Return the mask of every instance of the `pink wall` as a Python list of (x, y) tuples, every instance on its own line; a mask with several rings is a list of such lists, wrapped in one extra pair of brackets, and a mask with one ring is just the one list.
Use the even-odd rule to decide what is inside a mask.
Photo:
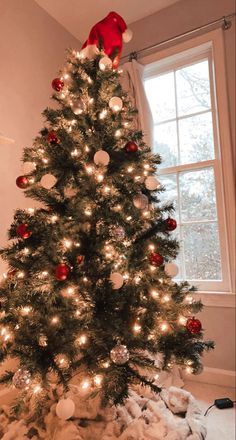
[[(0, 247), (6, 243), (6, 232), (12, 220), (13, 212), (17, 207), (32, 206), (30, 200), (25, 199), (21, 191), (15, 186), (15, 179), (20, 173), (21, 167), (20, 160), (23, 146), (29, 146), (43, 124), (41, 113), (46, 106), (50, 105), (49, 97), (52, 92), (50, 81), (55, 77), (58, 70), (64, 62), (66, 47), (80, 48), (78, 41), (32, 0), (0, 0), (0, 115), (0, 131), (17, 141), (12, 145), (0, 145), (0, 210), (1, 214), (0, 233)], [(4, 264), (0, 261), (0, 274), (3, 270)]]

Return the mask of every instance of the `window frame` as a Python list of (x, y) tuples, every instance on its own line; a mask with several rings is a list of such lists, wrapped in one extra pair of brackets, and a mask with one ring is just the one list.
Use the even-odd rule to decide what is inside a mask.
[[(220, 305), (233, 306), (234, 300), (232, 293), (236, 290), (233, 285), (234, 249), (233, 243), (234, 229), (232, 218), (234, 218), (233, 205), (234, 198), (232, 156), (229, 119), (224, 56), (223, 31), (218, 29), (191, 39), (154, 53), (139, 60), (144, 66), (143, 80), (150, 78), (165, 72), (171, 71), (184, 65), (190, 65), (205, 58), (209, 58), (209, 67), (211, 94), (211, 109), (213, 121), (213, 130), (215, 150), (215, 159), (191, 164), (178, 165), (175, 167), (166, 168), (159, 172), (163, 174), (174, 172), (174, 168), (179, 170), (187, 169), (202, 168), (213, 165), (216, 188), (216, 198), (221, 252), (222, 274), (224, 278), (224, 282), (212, 281), (209, 291), (203, 288), (198, 295), (202, 297), (207, 305)], [(198, 282), (191, 280), (195, 285)]]

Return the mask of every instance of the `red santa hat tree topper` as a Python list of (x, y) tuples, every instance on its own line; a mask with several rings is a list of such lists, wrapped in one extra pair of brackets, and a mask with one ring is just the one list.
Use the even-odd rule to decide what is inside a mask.
[(80, 53), (82, 57), (87, 58), (93, 58), (101, 49), (112, 61), (112, 67), (117, 68), (120, 60), (123, 42), (129, 42), (132, 37), (132, 31), (128, 29), (126, 24), (122, 17), (115, 12), (110, 12), (105, 18), (93, 26), (91, 30), (88, 38), (83, 45)]

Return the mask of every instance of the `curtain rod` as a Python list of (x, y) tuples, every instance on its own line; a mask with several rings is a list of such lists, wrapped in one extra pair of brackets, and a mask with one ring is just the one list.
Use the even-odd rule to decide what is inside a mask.
[(177, 40), (185, 36), (187, 36), (197, 32), (220, 23), (222, 23), (222, 28), (223, 30), (227, 30), (231, 27), (232, 23), (230, 19), (234, 17), (235, 17), (236, 13), (233, 13), (228, 15), (207, 23), (207, 24), (197, 27), (191, 30), (177, 35), (171, 38), (162, 41), (156, 44), (145, 47), (144, 48), (130, 53), (122, 57), (121, 60), (127, 59), (132, 62), (132, 59), (137, 59), (139, 54), (140, 54), (159, 47), (170, 42), (176, 41)]

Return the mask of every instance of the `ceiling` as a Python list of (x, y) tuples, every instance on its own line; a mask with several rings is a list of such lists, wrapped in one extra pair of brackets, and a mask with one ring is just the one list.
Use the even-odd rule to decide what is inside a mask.
[(38, 4), (80, 41), (83, 42), (87, 39), (89, 32), (92, 26), (103, 18), (111, 11), (115, 11), (121, 15), (125, 20), (127, 24), (134, 22), (141, 19), (175, 3), (180, 0), (35, 0)]

